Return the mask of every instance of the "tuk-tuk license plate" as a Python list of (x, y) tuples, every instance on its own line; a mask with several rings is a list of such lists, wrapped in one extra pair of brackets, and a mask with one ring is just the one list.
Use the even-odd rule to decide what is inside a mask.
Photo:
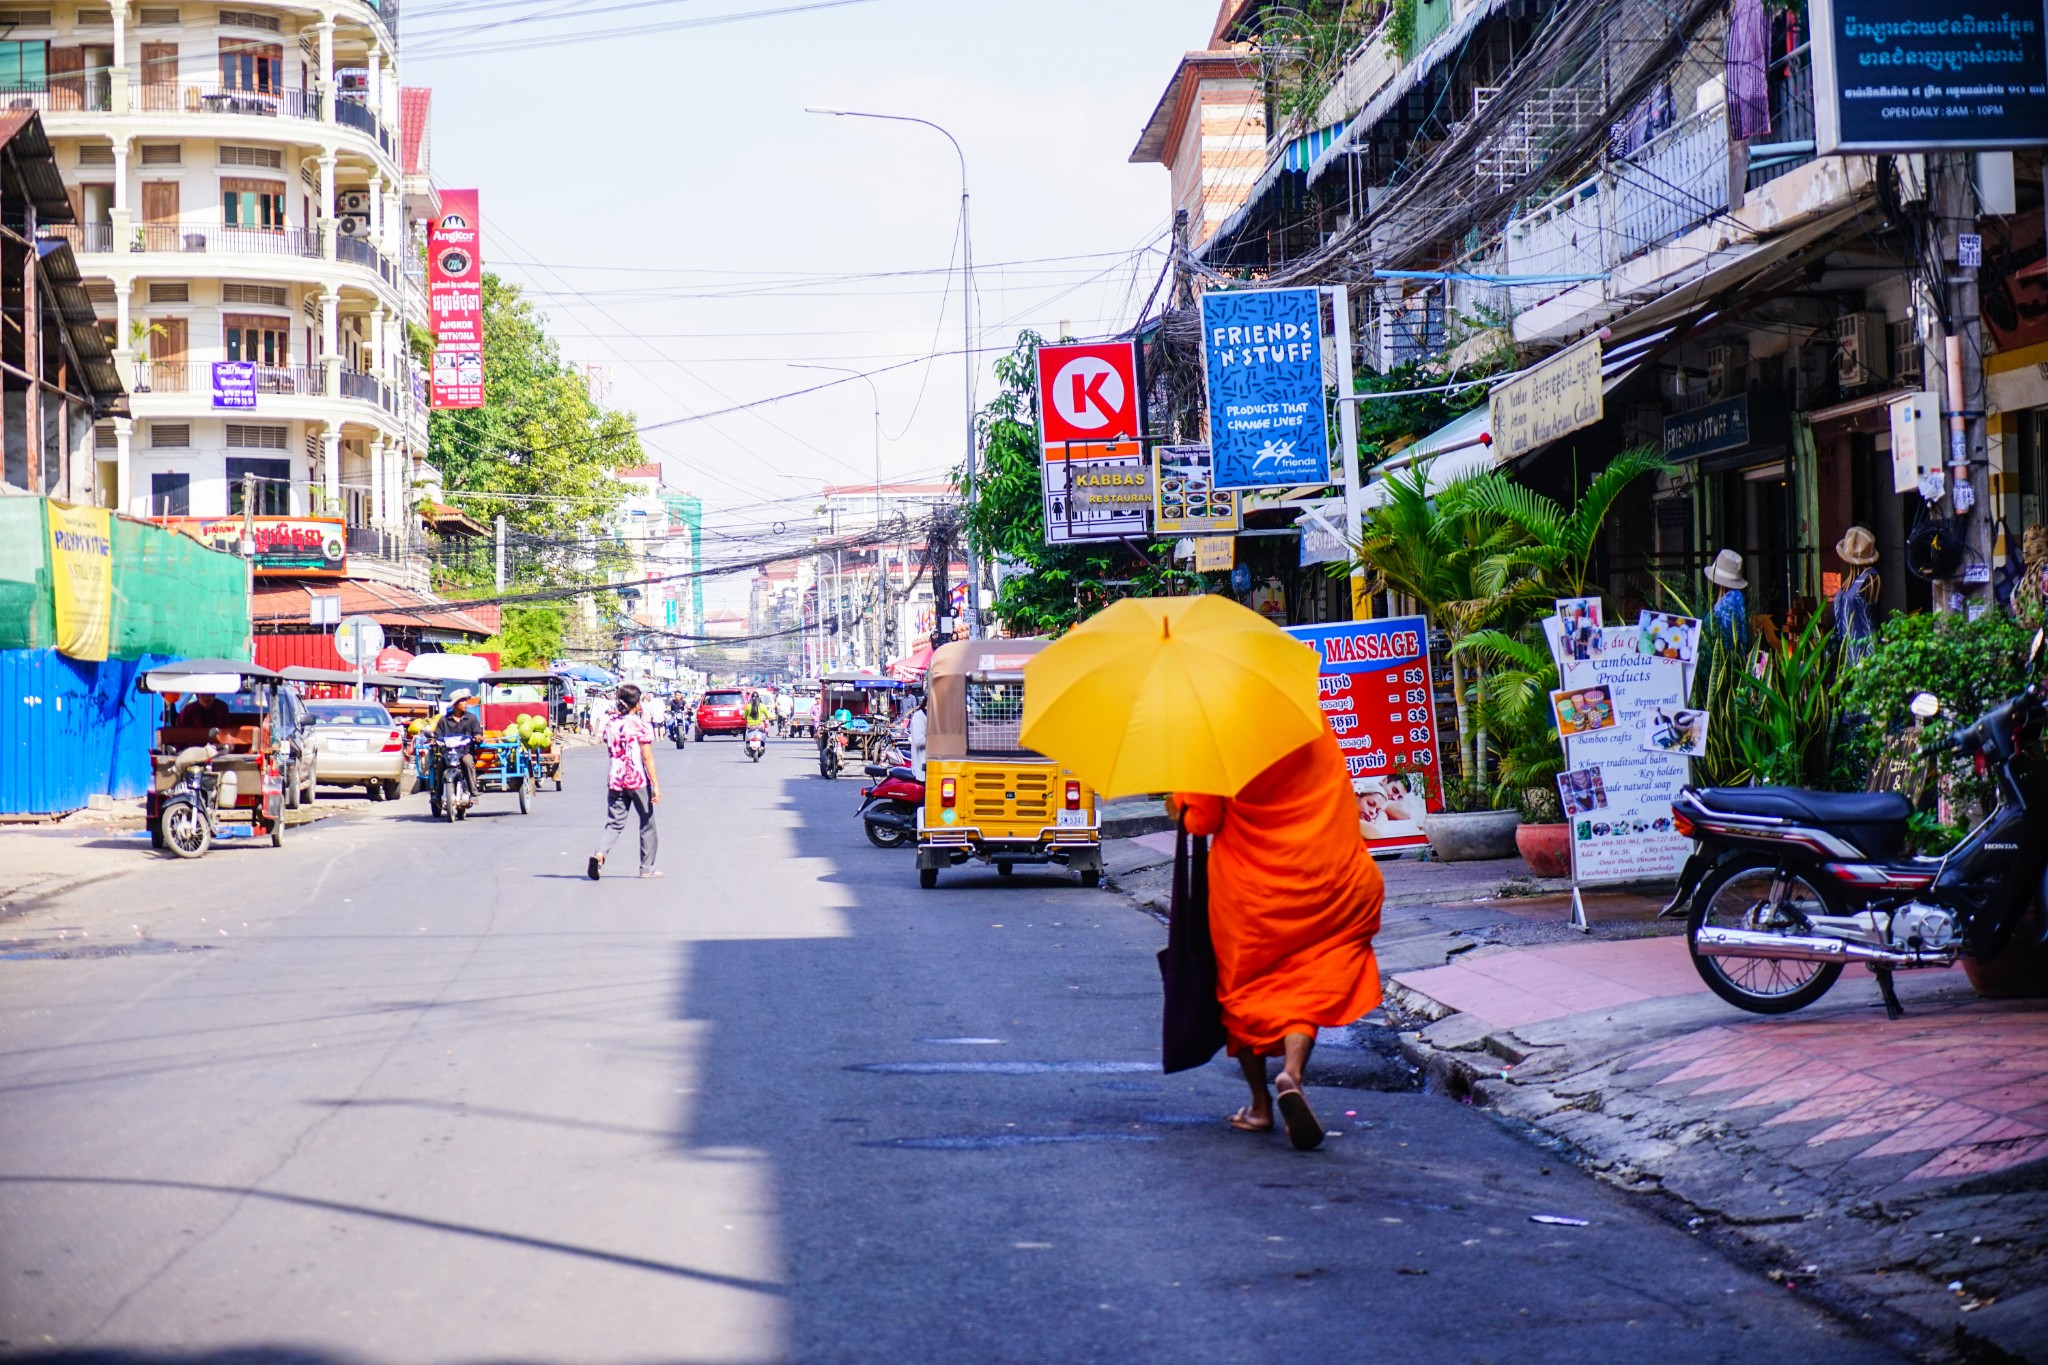
[(1057, 814), (1056, 823), (1058, 827), (1086, 827), (1089, 823), (1088, 812), (1080, 810), (1059, 810)]

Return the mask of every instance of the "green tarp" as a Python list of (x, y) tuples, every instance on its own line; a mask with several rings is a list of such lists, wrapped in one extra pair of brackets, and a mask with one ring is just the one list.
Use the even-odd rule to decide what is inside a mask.
[[(248, 658), (251, 650), (246, 563), (238, 557), (207, 548), (189, 536), (151, 524), (114, 517), (113, 532), (111, 658), (131, 660), (146, 656)], [(56, 644), (44, 498), (0, 496), (0, 649), (48, 649)]]

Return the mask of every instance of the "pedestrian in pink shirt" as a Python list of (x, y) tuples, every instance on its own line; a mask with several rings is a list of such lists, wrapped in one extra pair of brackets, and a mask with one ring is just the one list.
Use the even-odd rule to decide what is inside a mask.
[(605, 719), (600, 736), (609, 758), (607, 821), (596, 851), (588, 858), (587, 877), (598, 880), (606, 857), (624, 830), (629, 812), (639, 813), (640, 878), (662, 876), (654, 867), (658, 846), (653, 807), (662, 799), (653, 758), (653, 729), (640, 712), (641, 688), (629, 683), (618, 688), (615, 713)]

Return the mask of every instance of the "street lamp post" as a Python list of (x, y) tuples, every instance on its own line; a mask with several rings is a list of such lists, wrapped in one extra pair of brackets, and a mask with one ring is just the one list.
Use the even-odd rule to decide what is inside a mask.
[[(964, 152), (955, 136), (938, 123), (918, 117), (809, 106), (804, 112), (835, 116), (865, 118), (918, 124), (939, 132), (952, 146), (959, 161), (961, 184), (960, 226), (962, 261), (963, 352), (965, 420), (964, 502), (971, 508), (974, 501), (977, 461), (974, 392), (975, 347), (972, 317), (973, 300), (969, 186)], [(980, 624), (980, 587), (971, 542), (966, 545), (968, 620), (970, 635)], [(943, 614), (946, 603), (937, 604), (938, 613)]]
[[(871, 391), (873, 428), (874, 496), (874, 528), (877, 538), (875, 549), (879, 598), (878, 623), (886, 623), (890, 609), (890, 586), (888, 580), (887, 550), (878, 537), (884, 522), (881, 465), (881, 427), (878, 390), (871, 376), (859, 370), (848, 367), (791, 362), (791, 368), (831, 371), (853, 375), (866, 382)], [(873, 641), (876, 672), (882, 672), (888, 662), (885, 656), (887, 633), (885, 625), (879, 624), (874, 628)]]

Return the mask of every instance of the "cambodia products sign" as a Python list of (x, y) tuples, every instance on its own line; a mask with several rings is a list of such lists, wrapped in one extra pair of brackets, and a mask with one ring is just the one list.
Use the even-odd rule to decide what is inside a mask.
[(80, 660), (105, 660), (108, 656), (113, 601), (111, 568), (113, 556), (111, 514), (105, 509), (74, 506), (50, 500), (47, 505), (51, 576), (57, 650)]
[(1320, 707), (1343, 752), (1359, 807), (1362, 834), (1375, 852), (1420, 847), (1427, 843), (1421, 822), (1425, 813), (1442, 810), (1435, 715), (1428, 654), (1426, 619), (1418, 616), (1326, 625), (1289, 627), (1287, 632), (1315, 648), (1320, 658), (1319, 693)]
[[(346, 525), (341, 519), (257, 517), (253, 519), (254, 555), (251, 566), (257, 575), (278, 574), (337, 577), (346, 575)], [(163, 518), (160, 523), (183, 532), (214, 548), (237, 554), (246, 528), (243, 517), (220, 518)]]
[(1151, 466), (1138, 442), (1102, 442), (1047, 448), (1044, 466), (1045, 530), (1047, 544), (1147, 535), (1153, 503)]
[(1325, 402), (1319, 290), (1309, 289), (1218, 291), (1203, 295), (1200, 301), (1210, 437), (1216, 489), (1328, 484), (1330, 477), (1328, 424)]
[(1597, 334), (1589, 336), (1517, 376), (1496, 384), (1490, 394), (1489, 426), (1495, 462), (1505, 462), (1544, 445), (1568, 433), (1599, 422), (1604, 413), (1600, 341)]
[(478, 408), (484, 405), (479, 196), (476, 190), (448, 190), (442, 192), (442, 214), (430, 222), (427, 238), (429, 323), (436, 342), (431, 377), (431, 405), (435, 408)]
[(1947, 150), (2017, 148), (2048, 144), (2048, 14), (2041, 3), (1974, 8), (1936, 5), (1924, 0), (1809, 0), (1818, 153), (1905, 153)]

